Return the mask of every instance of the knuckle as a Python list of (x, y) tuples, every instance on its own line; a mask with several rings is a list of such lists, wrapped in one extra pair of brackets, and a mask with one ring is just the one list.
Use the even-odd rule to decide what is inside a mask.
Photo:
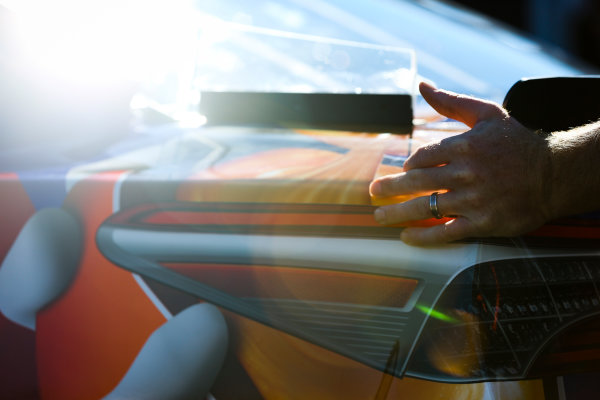
[(385, 224), (389, 224), (398, 223), (404, 222), (406, 219), (406, 215), (411, 213), (407, 208), (407, 204), (395, 204), (393, 205), (385, 206), (380, 208), (384, 211), (385, 218), (384, 220)]
[(469, 206), (472, 210), (477, 210), (481, 208), (483, 204), (482, 198), (481, 198), (480, 194), (475, 191), (469, 191), (465, 193), (464, 192), (463, 199), (464, 203)]
[(406, 190), (410, 192), (418, 192), (423, 184), (425, 184), (427, 180), (426, 174), (421, 170), (416, 169), (416, 170), (409, 171), (406, 175)]
[(472, 153), (473, 149), (473, 145), (470, 139), (465, 136), (459, 136), (461, 137), (456, 137), (452, 144), (452, 146), (455, 152), (460, 155), (464, 155)]
[(431, 156), (431, 155), (440, 150), (440, 142), (435, 142), (420, 147), (415, 150), (407, 159), (404, 164), (404, 169), (406, 170), (414, 168), (420, 165)]
[(409, 169), (413, 167), (413, 165), (418, 164), (419, 160), (423, 158), (426, 153), (426, 147), (418, 147), (407, 159), (404, 164), (404, 169)]
[(386, 196), (390, 196), (395, 194), (397, 190), (398, 184), (399, 186), (398, 179), (398, 175), (393, 175), (385, 178), (379, 181), (381, 193), (381, 195)]
[(458, 183), (462, 185), (468, 185), (474, 183), (476, 180), (476, 175), (474, 171), (468, 168), (461, 168), (455, 171), (453, 179)]
[(395, 195), (402, 194), (403, 190), (407, 183), (406, 175), (404, 174), (399, 174), (395, 176), (394, 176), (392, 180), (390, 182), (389, 191), (388, 195)]
[(479, 229), (480, 233), (484, 233), (488, 231), (495, 226), (493, 215), (488, 213), (484, 213), (479, 215), (479, 217), (476, 224)]
[(387, 186), (384, 191), (385, 195), (391, 196), (392, 195), (399, 195), (413, 193), (421, 191), (422, 187), (427, 185), (429, 178), (426, 172), (419, 169), (416, 169), (401, 173), (391, 178), (388, 182)]

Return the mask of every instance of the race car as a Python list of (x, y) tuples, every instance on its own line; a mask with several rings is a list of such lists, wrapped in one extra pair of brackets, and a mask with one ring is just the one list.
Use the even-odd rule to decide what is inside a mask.
[[(591, 214), (555, 221), (520, 238), (470, 239), (438, 247), (416, 248), (400, 241), (401, 226), (382, 227), (372, 218), (376, 205), (405, 198), (381, 199), (371, 197), (367, 187), (374, 178), (401, 171), (406, 158), (423, 143), (464, 132), (468, 127), (433, 114), (414, 93), (412, 82), (388, 94), (371, 80), (331, 98), (318, 93), (319, 109), (337, 108), (331, 120), (307, 106), (305, 81), (300, 91), (258, 91), (253, 87), (202, 88), (200, 61), (192, 59), (196, 78), (178, 75), (180, 87), (172, 92), (154, 83), (141, 89), (145, 107), (136, 107), (137, 129), (86, 157), (75, 157), (59, 142), (5, 150), (0, 174), (2, 229), (0, 233), (0, 398), (217, 398), (439, 398), (524, 399), (551, 398), (568, 386), (556, 384), (596, 370), (600, 360), (597, 317), (600, 310), (599, 215)], [(212, 22), (211, 29), (226, 27), (245, 52), (299, 67), (282, 56), (281, 43), (300, 52), (300, 42), (318, 50), (317, 61), (332, 66), (326, 81), (338, 79), (339, 60), (353, 60), (351, 50), (414, 58), (410, 49), (308, 36), (233, 23), (214, 24), (214, 17), (228, 9), (209, 2), (197, 17)], [(375, 110), (357, 117), (353, 131), (338, 103), (357, 104)], [(341, 14), (327, 12), (335, 3), (312, 2), (298, 8), (332, 18)], [(315, 68), (286, 70), (292, 76), (321, 84)], [(395, 119), (382, 129), (378, 109), (394, 103)], [(221, 40), (213, 40), (215, 55), (238, 54)], [(403, 78), (417, 74), (411, 63), (396, 69)], [(351, 1), (344, 18), (360, 26)], [(425, 6), (399, 2), (419, 15)], [(424, 226), (445, 221), (432, 219), (413, 222)], [(512, 112), (520, 112), (513, 99), (504, 105)], [(347, 58), (334, 58), (335, 49), (346, 51)], [(426, 57), (422, 75), (435, 63)], [(381, 1), (377, 10), (397, 8)], [(171, 98), (185, 102), (185, 114)], [(561, 72), (579, 72), (560, 63)], [(244, 107), (231, 107), (232, 101), (246, 101)], [(198, 48), (208, 51), (200, 35)], [(256, 34), (276, 41), (251, 39)], [(213, 116), (229, 104), (228, 112)], [(218, 78), (211, 69), (211, 84)]]

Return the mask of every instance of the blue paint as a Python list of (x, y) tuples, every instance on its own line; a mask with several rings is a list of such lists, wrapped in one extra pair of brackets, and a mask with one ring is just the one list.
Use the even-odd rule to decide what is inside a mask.
[(19, 179), (36, 210), (38, 210), (49, 207), (61, 207), (67, 194), (66, 189), (66, 174), (69, 169), (58, 169), (52, 170), (18, 173)]

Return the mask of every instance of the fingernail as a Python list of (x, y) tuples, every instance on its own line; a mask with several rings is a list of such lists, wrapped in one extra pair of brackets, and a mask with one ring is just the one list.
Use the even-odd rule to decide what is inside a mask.
[(375, 181), (371, 183), (370, 187), (370, 191), (371, 195), (377, 196), (381, 194), (381, 185), (379, 181)]
[(379, 208), (375, 210), (374, 215), (376, 221), (381, 224), (384, 224), (386, 219), (385, 212), (383, 209)]

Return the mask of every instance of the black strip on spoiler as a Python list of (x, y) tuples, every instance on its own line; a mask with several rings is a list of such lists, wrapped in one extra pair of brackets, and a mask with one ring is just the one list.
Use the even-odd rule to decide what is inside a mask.
[(223, 125), (310, 129), (321, 129), (366, 132), (381, 132), (407, 134), (412, 132), (412, 97), (407, 94), (363, 94), (262, 92), (222, 92), (202, 91), (201, 96), (200, 111), (207, 119), (208, 125)]

